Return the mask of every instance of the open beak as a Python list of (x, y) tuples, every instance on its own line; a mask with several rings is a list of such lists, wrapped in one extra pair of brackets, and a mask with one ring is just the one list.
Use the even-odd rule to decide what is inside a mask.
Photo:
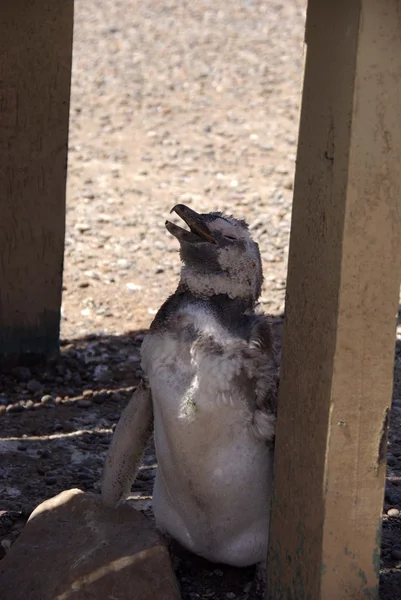
[(190, 231), (182, 228), (168, 221), (165, 224), (167, 230), (179, 240), (179, 242), (185, 242), (194, 244), (201, 242), (217, 243), (205, 221), (203, 215), (197, 213), (188, 207), (182, 204), (177, 204), (170, 212), (175, 212), (189, 227)]

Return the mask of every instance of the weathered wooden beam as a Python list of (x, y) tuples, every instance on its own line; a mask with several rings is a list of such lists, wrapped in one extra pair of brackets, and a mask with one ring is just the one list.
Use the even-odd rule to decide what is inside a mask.
[(0, 2), (0, 360), (22, 357), (26, 354), (47, 355), (58, 349), (65, 225), (65, 197), (73, 21), (73, 0), (15, 0)]
[(272, 508), (268, 562), (268, 588), (266, 597), (272, 600), (363, 600), (377, 598), (382, 504), (386, 462), (386, 439), (392, 388), (396, 314), (398, 305), (401, 253), (401, 0), (309, 0), (306, 31), (306, 58), (291, 231), (275, 466), (275, 493)]

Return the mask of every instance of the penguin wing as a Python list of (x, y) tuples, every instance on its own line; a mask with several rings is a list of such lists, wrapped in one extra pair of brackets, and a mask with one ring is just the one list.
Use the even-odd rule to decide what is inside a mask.
[(267, 318), (263, 315), (256, 315), (253, 321), (248, 345), (244, 352), (243, 370), (240, 379), (240, 385), (242, 384), (251, 414), (251, 428), (256, 438), (273, 446), (275, 437), (275, 429), (277, 410), (278, 383), (279, 379), (277, 363), (270, 325)]
[(103, 504), (109, 507), (114, 507), (127, 496), (135, 479), (144, 450), (153, 428), (153, 412), (151, 390), (147, 383), (143, 379), (122, 414), (115, 430), (105, 462), (101, 488), (101, 496)]

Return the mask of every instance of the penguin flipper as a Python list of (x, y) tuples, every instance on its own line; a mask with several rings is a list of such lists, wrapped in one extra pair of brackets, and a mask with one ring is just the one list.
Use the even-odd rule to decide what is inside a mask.
[(127, 496), (135, 479), (147, 442), (152, 432), (153, 426), (153, 412), (151, 391), (148, 385), (142, 380), (140, 384), (122, 413), (114, 433), (106, 458), (103, 473), (101, 488), (101, 498), (104, 505), (110, 507), (114, 507)]

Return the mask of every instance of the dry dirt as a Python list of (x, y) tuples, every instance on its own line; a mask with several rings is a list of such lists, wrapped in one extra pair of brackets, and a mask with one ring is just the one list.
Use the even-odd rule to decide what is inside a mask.
[[(162, 301), (174, 290), (180, 268), (176, 242), (163, 228), (170, 207), (181, 201), (200, 211), (223, 210), (247, 219), (261, 248), (265, 277), (262, 300), (266, 312), (276, 316), (276, 332), (279, 336), (285, 289), (286, 265), (302, 68), (302, 50), (305, 0), (236, 0), (226, 5), (203, 0), (191, 2), (148, 0), (75, 0), (76, 18), (72, 92), (67, 221), (61, 357), (44, 367), (32, 366), (0, 375), (0, 553), (4, 553), (15, 540), (31, 510), (41, 501), (69, 487), (98, 491), (103, 460), (114, 426), (140, 376), (139, 347), (145, 330)], [(401, 429), (401, 352), (397, 348), (394, 397), (390, 437), (384, 517), (381, 600), (401, 599)], [(171, 546), (184, 598), (242, 599), (249, 598), (254, 569), (238, 570), (211, 564)], [(156, 466), (153, 447), (149, 448), (133, 491), (134, 505), (150, 516), (151, 489)]]

